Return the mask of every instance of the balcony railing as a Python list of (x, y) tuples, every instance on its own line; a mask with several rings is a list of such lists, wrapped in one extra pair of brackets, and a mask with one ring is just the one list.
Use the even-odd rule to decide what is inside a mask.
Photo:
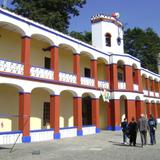
[(158, 97), (159, 97), (159, 93), (157, 92), (155, 92), (155, 96)]
[(67, 82), (71, 83), (75, 83), (76, 84), (77, 83), (77, 79), (75, 75), (62, 72), (60, 72), (59, 75), (59, 81)]
[(150, 92), (150, 96), (154, 96), (154, 92), (150, 91), (149, 94)]
[(126, 83), (124, 82), (118, 82), (118, 89), (126, 89)]
[(133, 87), (134, 91), (138, 91), (139, 90), (139, 86), (136, 84), (134, 84)]
[(81, 84), (84, 85), (91, 86), (95, 86), (95, 80), (87, 77), (81, 77)]
[(54, 75), (53, 70), (46, 69), (38, 67), (32, 66), (30, 69), (30, 75), (34, 77), (42, 78), (49, 79), (53, 80), (54, 78), (53, 77)]
[(20, 63), (16, 62), (9, 61), (1, 59), (0, 60), (0, 71), (5, 72), (7, 72), (16, 74), (23, 75), (24, 65)]
[(109, 83), (106, 81), (98, 81), (98, 87), (101, 88), (105, 89), (109, 89)]
[(148, 96), (148, 90), (143, 90), (144, 95)]

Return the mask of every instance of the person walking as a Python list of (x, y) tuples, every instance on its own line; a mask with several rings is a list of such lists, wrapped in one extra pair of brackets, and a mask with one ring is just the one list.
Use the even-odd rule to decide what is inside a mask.
[(123, 143), (126, 144), (127, 144), (127, 135), (128, 123), (126, 118), (124, 118), (124, 120), (121, 124), (121, 126), (123, 134)]
[(149, 120), (148, 121), (149, 129), (150, 137), (150, 141), (151, 145), (156, 144), (156, 142), (155, 131), (157, 127), (157, 123), (155, 119), (154, 119), (152, 114), (151, 113)]
[(137, 126), (137, 122), (136, 122), (134, 117), (132, 117), (132, 119), (128, 126), (129, 132), (129, 139), (130, 147), (133, 143), (133, 146), (136, 146), (137, 130), (138, 129)]
[(144, 117), (144, 114), (141, 114), (141, 116), (139, 120), (138, 121), (138, 128), (140, 132), (141, 141), (141, 145), (142, 147), (147, 144), (147, 137), (148, 123), (147, 119)]

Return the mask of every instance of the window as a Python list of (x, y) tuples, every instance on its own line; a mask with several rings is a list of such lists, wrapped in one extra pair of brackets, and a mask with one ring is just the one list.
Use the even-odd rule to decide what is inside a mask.
[(121, 81), (122, 83), (123, 79), (123, 73), (118, 72), (118, 81)]
[(111, 47), (111, 34), (107, 33), (105, 35), (105, 42), (106, 46)]
[(84, 68), (84, 75), (85, 77), (89, 77), (90, 79), (91, 75), (91, 72), (89, 68)]
[(50, 69), (50, 68), (51, 64), (50, 66), (51, 61), (50, 58), (46, 57), (45, 58), (44, 66), (46, 69)]
[(44, 127), (47, 123), (50, 123), (50, 103), (48, 102), (44, 102), (43, 115), (43, 123)]

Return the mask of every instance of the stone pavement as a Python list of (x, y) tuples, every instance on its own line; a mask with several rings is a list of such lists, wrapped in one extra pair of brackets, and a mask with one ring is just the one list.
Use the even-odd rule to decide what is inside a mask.
[[(160, 126), (157, 130), (157, 144), (152, 146), (153, 145), (148, 145), (143, 148), (140, 147), (140, 138), (138, 133), (137, 146), (135, 147), (131, 146), (122, 144), (122, 135), (121, 131), (114, 132), (110, 131), (103, 131), (99, 134), (80, 137), (69, 138), (57, 140), (55, 140), (48, 142), (44, 142), (25, 144), (16, 144), (15, 148), (13, 149), (12, 153), (9, 153), (12, 145), (0, 145), (0, 160), (136, 160), (134, 159), (141, 160), (160, 160)], [(149, 135), (148, 137), (148, 143), (149, 141)]]

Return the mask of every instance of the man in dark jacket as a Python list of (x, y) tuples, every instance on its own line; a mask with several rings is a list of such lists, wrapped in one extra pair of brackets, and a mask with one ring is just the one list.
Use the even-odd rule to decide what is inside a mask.
[(141, 116), (139, 120), (138, 121), (138, 128), (140, 132), (141, 140), (141, 145), (142, 147), (147, 144), (147, 137), (148, 123), (147, 119), (144, 117), (144, 114), (141, 114)]
[(121, 126), (123, 134), (123, 143), (126, 144), (127, 144), (127, 132), (128, 126), (127, 119), (125, 117), (124, 120), (121, 124)]
[(155, 131), (157, 127), (157, 123), (155, 119), (154, 119), (152, 115), (150, 115), (150, 119), (148, 121), (149, 129), (150, 135), (150, 139), (151, 145), (156, 144)]

